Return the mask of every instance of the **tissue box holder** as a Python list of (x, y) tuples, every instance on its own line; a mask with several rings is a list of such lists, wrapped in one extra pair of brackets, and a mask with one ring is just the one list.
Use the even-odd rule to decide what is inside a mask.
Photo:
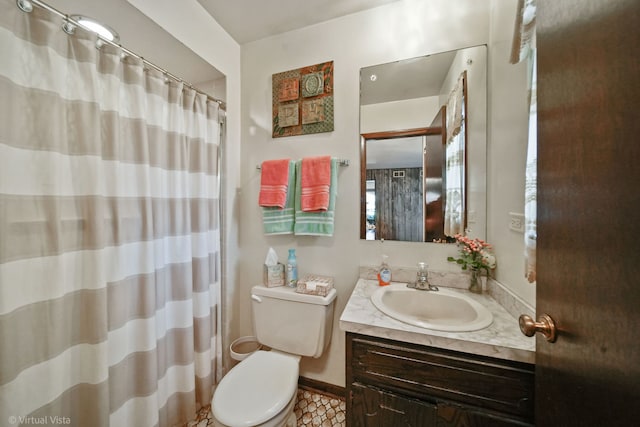
[(280, 263), (274, 266), (269, 266), (264, 263), (263, 276), (263, 284), (268, 287), (284, 286), (285, 282), (284, 273), (284, 264)]
[(333, 287), (333, 278), (331, 277), (314, 275), (308, 275), (297, 281), (296, 292), (306, 294), (322, 296), (326, 296)]

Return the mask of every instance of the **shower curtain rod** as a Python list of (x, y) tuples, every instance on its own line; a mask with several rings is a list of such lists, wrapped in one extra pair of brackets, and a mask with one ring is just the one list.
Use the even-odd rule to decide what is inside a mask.
[[(191, 84), (160, 67), (141, 56), (117, 43), (107, 39), (96, 33), (97, 37), (102, 41), (121, 50), (121, 51), (142, 61), (146, 65), (160, 72), (165, 76), (183, 84), (198, 93), (206, 96), (210, 100), (218, 103), (221, 109), (226, 111), (226, 103), (219, 99), (215, 98), (208, 94), (196, 88)], [(16, 2), (18, 7), (25, 12), (31, 12), (32, 8), (30, 5), (34, 4), (55, 14), (62, 18), (67, 22), (84, 29), (87, 29), (68, 15), (61, 12), (49, 5), (39, 0), (17, 0)]]

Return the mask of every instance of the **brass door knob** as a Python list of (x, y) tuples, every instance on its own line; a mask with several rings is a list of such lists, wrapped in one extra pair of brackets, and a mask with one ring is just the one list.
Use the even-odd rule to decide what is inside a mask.
[(534, 321), (530, 316), (524, 314), (519, 317), (519, 323), (520, 329), (525, 336), (531, 337), (537, 332), (543, 333), (547, 341), (552, 343), (556, 341), (557, 335), (557, 329), (554, 320), (549, 316), (545, 314), (538, 317), (538, 322)]

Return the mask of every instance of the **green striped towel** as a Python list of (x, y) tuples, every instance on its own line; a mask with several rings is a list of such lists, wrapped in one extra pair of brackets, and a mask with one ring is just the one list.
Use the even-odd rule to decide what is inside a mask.
[[(301, 179), (296, 179), (295, 190), (295, 235), (333, 236), (334, 230), (335, 207), (337, 194), (338, 159), (331, 159), (331, 176), (329, 205), (327, 211), (307, 212), (302, 211), (301, 206)], [(302, 160), (296, 161), (296, 175), (301, 177), (301, 170)]]
[(287, 198), (285, 206), (283, 209), (276, 207), (262, 207), (263, 219), (263, 227), (265, 235), (289, 234), (293, 234), (294, 230), (294, 223), (295, 219), (294, 214), (296, 199), (296, 194), (295, 190), (297, 181), (296, 176), (296, 162), (292, 160), (289, 164), (289, 175), (287, 191)]

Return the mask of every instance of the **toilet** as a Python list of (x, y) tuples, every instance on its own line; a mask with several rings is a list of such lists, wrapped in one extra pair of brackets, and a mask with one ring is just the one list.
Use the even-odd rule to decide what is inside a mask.
[(270, 348), (270, 351), (259, 350), (252, 353), (229, 371), (217, 385), (212, 401), (213, 425), (221, 427), (296, 427), (296, 418), (293, 411), (296, 399), (300, 357), (320, 357), (330, 342), (332, 333), (335, 289), (331, 289), (326, 297), (296, 293), (294, 288), (282, 286), (270, 288), (260, 285), (253, 287), (251, 293), (254, 331), (259, 343)]

